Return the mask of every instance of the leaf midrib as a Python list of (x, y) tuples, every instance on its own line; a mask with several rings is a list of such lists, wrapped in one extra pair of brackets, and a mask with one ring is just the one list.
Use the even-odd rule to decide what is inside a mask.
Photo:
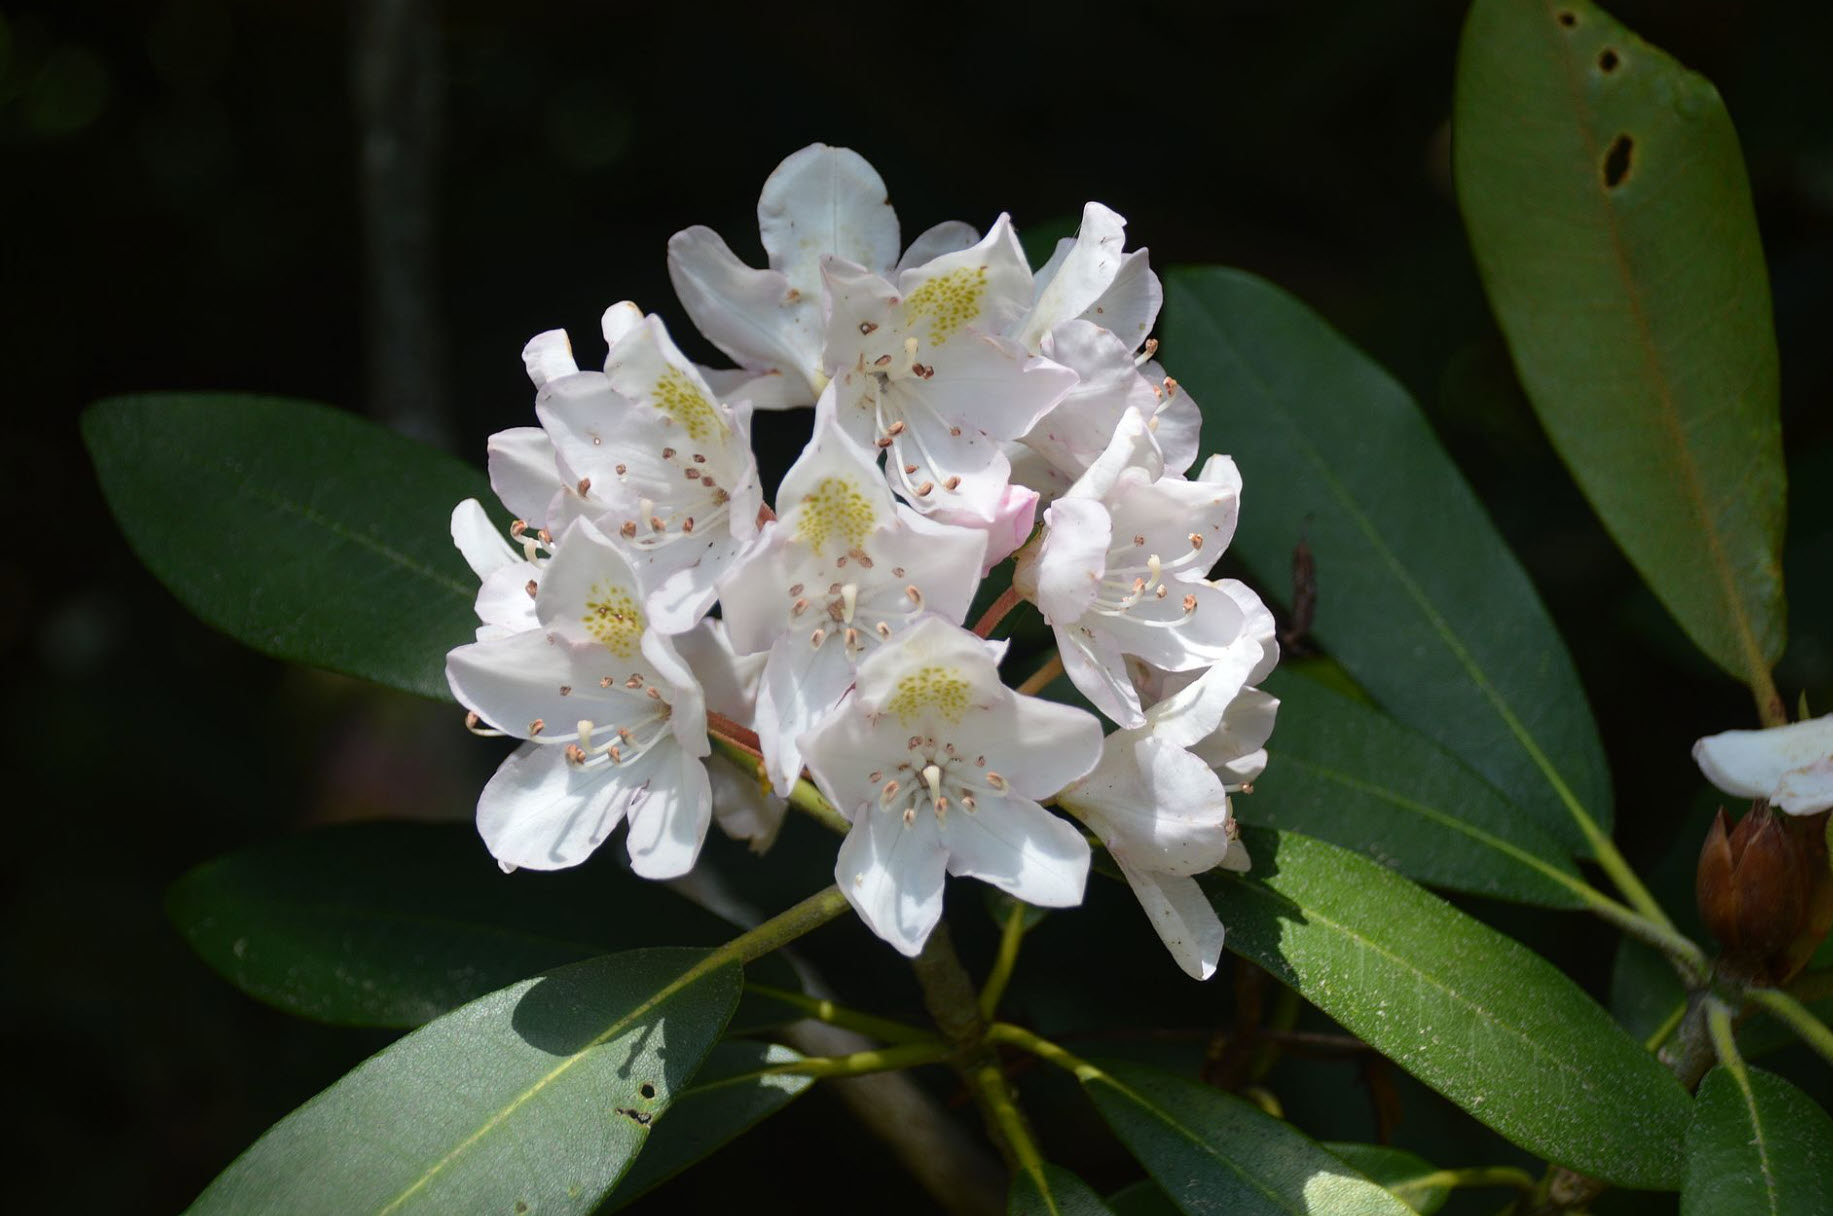
[(324, 529), (343, 541), (368, 550), (445, 591), (458, 596), (468, 603), (475, 599), (476, 592), (374, 537), (355, 530), (307, 505), (262, 487), (240, 466), (222, 457), (214, 457), (194, 451), (182, 445), (172, 445), (155, 438), (148, 442), (175, 462), (224, 473), (241, 493)]
[[(1613, 262), (1640, 340), (1640, 350), (1658, 401), (1657, 415), (1683, 475), (1683, 495), (1705, 539), (1711, 568), (1720, 587), (1753, 687), (1767, 680), (1769, 667), (1745, 610), (1745, 603), (1738, 593), (1737, 578), (1711, 515), (1698, 466), (1685, 439), (1669, 376), (1656, 344), (1644, 299), (1632, 271), (1617, 212), (1588, 168), (1598, 163), (1598, 140), (1571, 56), (1562, 50), (1558, 55), (1587, 156), (1585, 177), (1593, 183), (1595, 200), (1601, 204)], [(1544, 5), (1550, 22), (1558, 5), (1548, 3)]]
[(424, 1172), (393, 1199), (379, 1209), (376, 1216), (386, 1216), (396, 1211), (447, 1166), (586, 1057), (592, 1051), (633, 1026), (645, 1015), (691, 984), (732, 960), (723, 950), (715, 950), (697, 962), (649, 998), (621, 1016), (581, 1048), (568, 1056), (504, 1106)]
[(1582, 881), (1505, 839), (1492, 835), (1463, 819), (1425, 803), (1419, 802), (1388, 788), (1344, 773), (1317, 762), (1286, 752), (1278, 756), (1282, 763), (1315, 773), (1324, 780), (1332, 781), (1418, 816), (1433, 824), (1451, 829), (1530, 868), (1581, 897), (1591, 889)]

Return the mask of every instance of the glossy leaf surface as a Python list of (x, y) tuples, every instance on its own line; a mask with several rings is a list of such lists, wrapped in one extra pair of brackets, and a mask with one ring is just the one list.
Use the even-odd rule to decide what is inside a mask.
[(1251, 795), (1233, 799), (1241, 822), (1297, 831), (1353, 848), (1425, 883), (1501, 898), (1558, 907), (1583, 906), (1573, 887), (1581, 877), (1559, 842), (1538, 827), (1473, 770), (1427, 738), (1372, 707), (1332, 691), (1310, 679), (1275, 675), (1265, 687), (1280, 698), (1279, 729), (1269, 744), (1270, 764)]
[(1253, 276), (1219, 267), (1178, 271), (1169, 277), (1164, 340), (1182, 379), (1205, 410), (1205, 443), (1232, 454), (1253, 497), (1232, 547), (1276, 598), (1289, 585), (1293, 553), (1302, 540), (1313, 554), (1317, 586), (1314, 637), (1389, 713), (1455, 754), (1529, 814), (1536, 826), (1574, 852), (1589, 850), (1572, 808), (1581, 807), (1606, 831), (1611, 821), (1609, 779), (1595, 727), (1569, 656), (1532, 585), (1404, 388), (1292, 296)]
[(190, 1211), (196, 1215), (261, 1211), (349, 1216), (472, 1211), (590, 1213), (623, 1174), (661, 1116), (718, 1038), (740, 994), (738, 966), (714, 966), (705, 951), (659, 948), (594, 959), (494, 992), (419, 1029), (373, 1057), (274, 1126), (211, 1184)]
[(1554, 444), (1611, 534), (1695, 644), (1734, 677), (1767, 670), (1781, 654), (1786, 636), (1781, 556), (1786, 494), (1779, 419), (1779, 373), (1766, 268), (1738, 137), (1714, 86), (1586, 1), (1477, 0), (1466, 25), (1457, 74), (1453, 157), (1458, 197), (1482, 277), (1526, 391)]
[(1226, 946), (1272, 972), (1348, 1029), (1484, 1123), (1525, 1149), (1573, 1169), (1626, 1187), (1673, 1188), (1680, 1182), (1682, 1141), (1690, 1115), (1690, 1100), (1666, 1069), (1621, 1030), (1601, 1007), (1545, 960), (1386, 868), (1358, 854), (1301, 835), (1243, 832), (1254, 866), (1250, 876), (1218, 874), (1203, 881), (1228, 931)]
[(1833, 1118), (1809, 1097), (1778, 1075), (1747, 1067), (1742, 1077), (1725, 1067), (1716, 1067), (1703, 1079), (1696, 1100), (1696, 1114), (1687, 1140), (1688, 1166), (1681, 1197), (1682, 1216), (1825, 1216), (1833, 1211)]
[(1409, 1216), (1407, 1206), (1298, 1131), (1246, 1101), (1195, 1081), (1137, 1064), (1101, 1062), (1104, 1077), (1087, 1079), (1083, 1084), (1110, 1126), (1173, 1202), (1188, 1216), (1299, 1216)]
[[(168, 915), (194, 949), (229, 982), (267, 1003), (297, 1015), (345, 1025), (411, 1028), (496, 989), (566, 963), (641, 946), (718, 945), (740, 930), (664, 887), (632, 875), (607, 856), (566, 872), (502, 874), (468, 825), (366, 823), (331, 828), (280, 839), (200, 866), (176, 883), (167, 896)], [(750, 966), (775, 987), (799, 987), (792, 970), (780, 959), (765, 958)], [(748, 1001), (739, 1021), (752, 1024), (767, 1011), (762, 1002)]]
[(428, 697), (451, 699), (443, 672), (446, 651), (474, 639), (477, 581), (449, 537), (451, 511), (465, 497), (494, 502), (483, 474), (445, 454), (343, 411), (299, 400), (227, 394), (160, 394), (103, 400), (84, 413), (83, 431), (109, 506), (139, 558), (188, 608), (212, 626), (265, 654), (367, 679)]

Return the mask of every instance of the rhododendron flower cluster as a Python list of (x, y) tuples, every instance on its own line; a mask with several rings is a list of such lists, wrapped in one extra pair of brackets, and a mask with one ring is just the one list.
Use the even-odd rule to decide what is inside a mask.
[[(816, 144), (791, 155), (766, 181), (757, 212), (767, 268), (750, 267), (711, 229), (687, 228), (668, 242), (668, 266), (686, 316), (736, 366), (703, 368), (682, 355), (660, 318), (624, 301), (603, 314), (604, 370), (582, 369), (565, 332), (538, 334), (523, 351), (540, 425), (500, 432), (488, 444), (491, 486), (516, 518), (505, 541), (474, 500), (453, 512), (453, 538), (480, 578), (477, 640), (448, 655), (448, 679), (474, 730), (523, 740), (483, 790), (477, 817), (486, 844), (505, 869), (574, 866), (625, 823), (631, 867), (649, 878), (676, 877), (692, 869), (710, 824), (767, 848), (790, 799), (823, 796), (851, 827), (836, 856), (836, 880), (865, 922), (903, 953), (918, 954), (941, 915), (946, 874), (973, 876), (1039, 907), (1080, 903), (1095, 843), (1110, 852), (1181, 967), (1200, 978), (1214, 972), (1224, 931), (1194, 876), (1250, 864), (1235, 834), (1229, 799), (1262, 771), (1277, 702), (1254, 687), (1278, 660), (1270, 614), (1247, 587), (1208, 576), (1233, 535), (1242, 486), (1232, 460), (1215, 454), (1198, 470), (1200, 410), (1154, 360), (1160, 288), (1143, 249), (1126, 251), (1122, 218), (1096, 202), (1040, 269), (1030, 267), (1009, 218), (934, 226), (904, 248), (882, 179), (857, 153)], [(998, 615), (1028, 600), (1052, 630), (1062, 671), (1095, 712), (1008, 687), (1000, 670), (1008, 646), (985, 639)], [(812, 438), (767, 505), (751, 443), (754, 410), (814, 409)], [(1012, 587), (975, 631), (965, 621), (987, 578)], [(757, 754), (755, 773), (726, 759), (733, 746)]]

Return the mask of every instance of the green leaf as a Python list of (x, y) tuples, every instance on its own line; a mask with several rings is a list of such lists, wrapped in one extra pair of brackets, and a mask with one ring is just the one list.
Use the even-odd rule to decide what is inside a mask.
[(277, 1124), (218, 1177), (190, 1210), (193, 1214), (285, 1212), (290, 1216), (478, 1212), (590, 1213), (624, 1173), (662, 1114), (718, 1037), (740, 994), (740, 969), (702, 951), (656, 948), (594, 959), (494, 992), (417, 1030), (367, 1061)]
[(1189, 1216), (1227, 1213), (1231, 1216), (1293, 1216), (1409, 1216), (1410, 1210), (1400, 1201), (1287, 1124), (1268, 1115), (1250, 1103), (1200, 1083), (1141, 1065), (1117, 1062), (1096, 1062), (1105, 1075), (1084, 1080), (1085, 1088), (1112, 1129), (1176, 1205)]
[(788, 1075), (752, 1076), (763, 1068), (803, 1060), (802, 1054), (782, 1045), (742, 1041), (723, 1041), (714, 1047), (693, 1079), (693, 1086), (677, 1096), (664, 1118), (657, 1118), (648, 1144), (599, 1211), (605, 1214), (619, 1209), (692, 1166), (792, 1102), (812, 1085), (813, 1077)]
[(107, 501), (135, 553), (188, 608), (212, 626), (263, 653), (367, 679), (424, 696), (450, 700), (443, 667), (445, 651), (474, 638), (477, 580), (451, 543), (451, 510), (466, 497), (492, 501), (483, 475), (455, 459), (337, 409), (296, 400), (223, 394), (161, 394), (107, 399), (86, 410), (82, 427)]
[(1387, 1146), (1360, 1143), (1326, 1142), (1323, 1147), (1372, 1180), (1390, 1191), (1421, 1216), (1429, 1216), (1444, 1206), (1453, 1192), (1449, 1186), (1424, 1181), (1439, 1174), (1438, 1169), (1413, 1153)]
[(1433, 742), (1368, 705), (1337, 694), (1306, 678), (1275, 674), (1266, 688), (1280, 698), (1280, 729), (1269, 745), (1270, 765), (1251, 795), (1233, 800), (1241, 822), (1298, 831), (1355, 849), (1423, 882), (1494, 897), (1558, 907), (1582, 907), (1581, 876), (1560, 845), (1513, 806), (1479, 775)]
[(1579, 809), (1607, 832), (1611, 819), (1609, 779), (1596, 730), (1568, 654), (1531, 584), (1403, 388), (1290, 295), (1248, 274), (1216, 268), (1175, 271), (1169, 278), (1165, 346), (1205, 414), (1210, 440), (1233, 454), (1252, 499), (1232, 548), (1275, 595), (1287, 581), (1295, 546), (1305, 540), (1314, 557), (1318, 596), (1313, 635), (1381, 706), (1470, 765), (1570, 851), (1590, 852)]
[(1042, 1183), (1028, 1171), (1020, 1170), (1016, 1174), (1009, 1190), (1007, 1216), (1113, 1216), (1112, 1211), (1096, 1192), (1074, 1174), (1060, 1167), (1047, 1163), (1042, 1166)]
[[(503, 875), (468, 825), (368, 823), (329, 828), (278, 840), (203, 865), (176, 882), (167, 896), (168, 915), (193, 948), (226, 980), (258, 999), (299, 1016), (345, 1025), (411, 1028), (491, 991), (563, 964), (644, 945), (718, 945), (739, 930), (659, 884), (644, 881), (604, 857), (572, 870)], [(768, 957), (751, 965), (774, 987), (801, 988), (786, 960)], [(750, 997), (738, 1016), (740, 1025), (767, 1023), (777, 1004)]]
[(1477, 0), (1467, 21), (1459, 58), (1453, 128), (1457, 193), (1480, 271), (1524, 387), (1552, 441), (1612, 536), (1692, 640), (1728, 673), (1763, 685), (1785, 642), (1781, 557), (1786, 479), (1780, 438), (1778, 366), (1766, 269), (1738, 138), (1715, 88), (1584, 0)]
[(1672, 1021), (1672, 1014), (1684, 1009), (1687, 999), (1686, 990), (1673, 966), (1662, 953), (1632, 938), (1624, 937), (1619, 940), (1610, 983), (1609, 1007), (1627, 1033), (1645, 1044), (1658, 1029)]
[(1177, 1216), (1178, 1209), (1155, 1182), (1147, 1179), (1132, 1184), (1109, 1196), (1107, 1201), (1116, 1216)]
[(1747, 1067), (1741, 1076), (1726, 1067), (1714, 1067), (1698, 1090), (1695, 1116), (1687, 1141), (1688, 1166), (1681, 1194), (1681, 1216), (1823, 1216), (1833, 1212), (1833, 1119), (1810, 1098), (1778, 1075)]
[(1527, 1150), (1591, 1176), (1630, 1188), (1676, 1188), (1681, 1178), (1681, 1146), (1691, 1109), (1685, 1091), (1586, 994), (1542, 958), (1373, 861), (1320, 840), (1248, 829), (1243, 835), (1254, 867), (1247, 877), (1218, 873), (1203, 880), (1227, 931), (1226, 946), (1267, 969), (1353, 1033), (1490, 1127)]

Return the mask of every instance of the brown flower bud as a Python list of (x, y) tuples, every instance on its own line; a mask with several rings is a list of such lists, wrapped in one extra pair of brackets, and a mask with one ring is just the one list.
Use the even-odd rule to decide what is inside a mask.
[(1721, 807), (1704, 842), (1696, 875), (1696, 895), (1705, 926), (1725, 949), (1720, 965), (1726, 973), (1763, 984), (1782, 984), (1804, 965), (1833, 921), (1833, 881), (1829, 880), (1826, 846), (1821, 824), (1774, 813), (1760, 801), (1732, 828)]

